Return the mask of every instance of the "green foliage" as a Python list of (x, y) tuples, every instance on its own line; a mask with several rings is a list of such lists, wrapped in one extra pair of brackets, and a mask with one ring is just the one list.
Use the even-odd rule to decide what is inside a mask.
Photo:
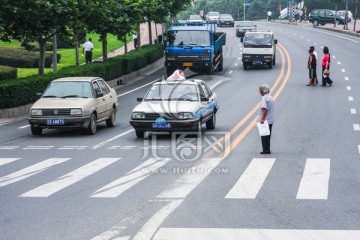
[(110, 59), (104, 62), (96, 62), (78, 67), (76, 66), (67, 67), (62, 69), (56, 74), (49, 74), (42, 76), (32, 76), (14, 81), (15, 80), (7, 80), (0, 82), (0, 109), (15, 107), (33, 102), (36, 100), (36, 93), (45, 91), (44, 90), (51, 81), (58, 78), (76, 76), (97, 76), (102, 78), (107, 81), (117, 78), (129, 73), (140, 69), (147, 65), (148, 65), (163, 57), (163, 44), (158, 44), (156, 45), (148, 45), (144, 46), (140, 49), (134, 50), (125, 55), (118, 56)]
[(0, 65), (0, 81), (5, 80), (12, 79), (16, 79), (17, 77), (17, 70), (18, 69), (7, 66), (4, 66)]
[[(39, 66), (39, 53), (31, 51), (29, 51), (19, 48), (6, 48), (0, 47), (0, 65), (4, 65), (13, 67), (30, 68), (38, 68)], [(52, 55), (50, 54), (46, 54), (45, 57), (45, 66), (50, 68), (53, 61)], [(61, 55), (58, 54), (58, 61), (60, 60), (61, 56)]]

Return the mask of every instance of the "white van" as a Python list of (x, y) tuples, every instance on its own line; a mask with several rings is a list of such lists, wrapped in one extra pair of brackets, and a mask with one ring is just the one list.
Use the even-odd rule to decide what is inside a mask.
[(246, 32), (243, 38), (239, 39), (243, 43), (242, 58), (243, 66), (245, 71), (251, 65), (267, 65), (271, 69), (274, 64), (275, 66), (276, 60), (276, 47), (277, 41), (274, 37), (273, 32), (267, 31), (254, 31), (252, 32)]

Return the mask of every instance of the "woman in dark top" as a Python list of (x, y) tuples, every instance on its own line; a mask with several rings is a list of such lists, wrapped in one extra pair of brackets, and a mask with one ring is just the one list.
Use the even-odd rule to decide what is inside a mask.
[(316, 58), (314, 54), (313, 53), (314, 50), (309, 48), (308, 70), (309, 68), (309, 80), (307, 85), (305, 86), (311, 86), (312, 83), (315, 87), (316, 85), (316, 80), (317, 76), (316, 71)]

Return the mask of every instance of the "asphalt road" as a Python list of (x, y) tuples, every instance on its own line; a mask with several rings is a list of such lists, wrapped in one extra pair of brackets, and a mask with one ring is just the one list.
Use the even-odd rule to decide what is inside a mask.
[[(95, 136), (83, 135), (76, 131), (45, 131), (42, 136), (32, 136), (26, 120), (0, 126), (0, 239), (59, 239), (76, 240), (80, 239), (189, 240), (235, 239), (254, 240), (266, 239), (289, 240), (318, 239), (325, 240), (360, 239), (360, 146), (360, 121), (358, 117), (360, 91), (358, 58), (360, 47), (360, 39), (346, 35), (315, 29), (310, 26), (298, 26), (259, 22), (258, 29), (273, 30), (278, 41), (277, 62), (273, 69), (254, 68), (244, 72), (240, 56), (241, 46), (239, 38), (235, 37), (235, 28), (219, 28), (227, 33), (227, 41), (224, 50), (224, 70), (212, 76), (198, 75), (186, 70), (187, 77), (203, 79), (217, 94), (220, 108), (217, 117), (217, 128), (211, 132), (204, 129), (201, 139), (174, 137), (170, 135), (149, 134), (144, 140), (138, 139), (128, 122), (137, 97), (142, 97), (149, 88), (147, 84), (158, 79), (166, 72), (162, 68), (141, 81), (118, 89), (120, 108), (117, 114), (117, 127), (109, 128), (101, 123)], [(264, 83), (269, 84), (275, 101), (276, 122), (273, 127), (271, 155), (260, 155), (261, 145), (255, 123), (255, 119), (260, 98), (257, 87)], [(308, 74), (306, 69), (308, 49), (311, 44), (322, 58), (322, 48), (328, 45), (332, 58), (331, 76), (334, 81), (333, 87), (306, 87)]]

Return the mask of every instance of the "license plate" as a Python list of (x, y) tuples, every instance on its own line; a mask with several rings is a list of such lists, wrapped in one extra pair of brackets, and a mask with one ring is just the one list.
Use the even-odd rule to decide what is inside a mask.
[(184, 66), (188, 66), (186, 67), (193, 66), (193, 63), (188, 62), (184, 62), (183, 65)]
[(47, 121), (47, 125), (64, 125), (64, 119), (48, 119)]
[(171, 128), (171, 127), (170, 123), (158, 124), (160, 123), (153, 123), (152, 126), (152, 128), (159, 129), (164, 129)]
[(262, 61), (256, 60), (258, 61), (253, 61), (253, 65), (262, 65), (263, 64)]

